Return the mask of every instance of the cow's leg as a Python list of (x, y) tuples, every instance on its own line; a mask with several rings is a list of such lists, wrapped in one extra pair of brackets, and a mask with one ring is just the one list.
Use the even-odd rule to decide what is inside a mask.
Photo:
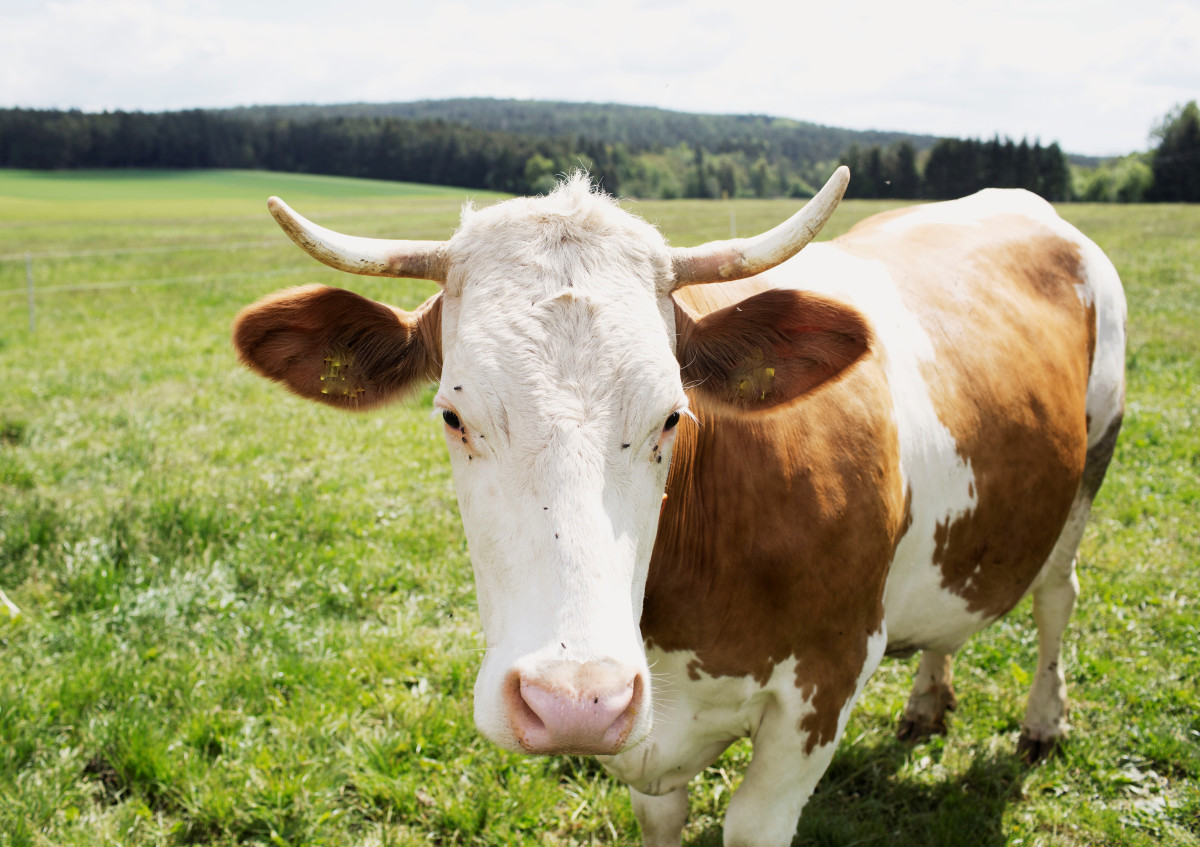
[(1028, 700), (1026, 715), (1018, 745), (1018, 752), (1026, 761), (1035, 762), (1047, 756), (1068, 730), (1066, 686), (1061, 660), (1062, 637), (1070, 617), (1078, 592), (1078, 582), (1072, 565), (1066, 576), (1048, 577), (1034, 592), (1033, 610), (1039, 638), (1039, 655), (1038, 668)]
[(754, 752), (743, 781), (732, 797), (724, 823), (724, 844), (728, 847), (780, 847), (791, 844), (801, 812), (831, 760), (841, 733), (829, 742), (807, 749), (809, 733), (797, 730), (798, 719), (791, 710), (773, 707), (768, 709), (754, 739)]
[(688, 814), (688, 789), (685, 785), (664, 795), (654, 796), (641, 793), (631, 787), (630, 792), (633, 809), (641, 828), (644, 847), (678, 847), (681, 843), (681, 836)]
[(819, 739), (806, 729), (820, 701), (816, 697), (821, 683), (814, 681), (807, 696), (800, 695), (806, 685), (778, 693), (765, 709), (757, 728), (752, 733), (754, 752), (743, 781), (731, 799), (724, 823), (724, 844), (728, 847), (784, 847), (791, 843), (801, 813), (821, 777), (828, 768), (852, 710), (866, 682), (882, 660), (887, 639), (883, 627), (867, 641), (865, 659), (853, 690), (838, 709), (832, 736)]
[(1093, 500), (1104, 478), (1113, 454), (1121, 424), (1119, 410), (1106, 427), (1102, 435), (1088, 448), (1080, 488), (1062, 532), (1033, 589), (1033, 611), (1039, 637), (1039, 658), (1037, 671), (1028, 701), (1026, 715), (1018, 745), (1018, 753), (1028, 762), (1038, 761), (1048, 755), (1069, 729), (1065, 678), (1062, 670), (1061, 649), (1063, 635), (1078, 595), (1079, 586), (1076, 574), (1076, 556)]
[(1062, 639), (1078, 594), (1079, 586), (1075, 571), (1075, 557), (1090, 509), (1091, 499), (1086, 491), (1081, 491), (1073, 505), (1067, 522), (1033, 589), (1033, 615), (1038, 630), (1039, 648), (1038, 667), (1028, 699), (1026, 715), (1018, 745), (1018, 752), (1026, 761), (1034, 762), (1046, 757), (1068, 730), (1066, 685), (1061, 660)]
[[(655, 725), (654, 738), (626, 753), (602, 762), (613, 775), (629, 784), (632, 805), (642, 831), (643, 841), (647, 847), (677, 847), (681, 842), (681, 835), (688, 813), (688, 782), (719, 757), (734, 739), (730, 737), (716, 738), (695, 738), (686, 734), (687, 726), (674, 725), (663, 721)], [(667, 743), (663, 742), (661, 735), (667, 735)]]
[(922, 653), (911, 694), (897, 730), (897, 738), (908, 741), (918, 741), (946, 732), (946, 712), (956, 709), (957, 701), (952, 682), (952, 655), (926, 649)]
[(704, 733), (698, 736), (689, 733), (701, 720), (673, 722), (665, 715), (678, 714), (683, 706), (668, 694), (658, 706), (664, 717), (655, 722), (650, 737), (629, 751), (610, 758), (601, 757), (601, 762), (612, 775), (629, 786), (633, 809), (641, 827), (644, 843), (650, 847), (678, 847), (688, 811), (687, 783), (719, 757), (734, 739), (733, 735)]

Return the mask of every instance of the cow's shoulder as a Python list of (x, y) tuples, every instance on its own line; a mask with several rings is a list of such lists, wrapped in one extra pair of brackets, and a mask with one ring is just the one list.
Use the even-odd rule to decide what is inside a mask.
[[(689, 651), (691, 678), (752, 678), (762, 686), (776, 679), (783, 662), (794, 668), (792, 682), (815, 709), (808, 730), (814, 745), (833, 739), (842, 707), (853, 696), (868, 658), (869, 637), (882, 631), (882, 599), (887, 567), (904, 526), (907, 505), (900, 477), (896, 427), (885, 371), (873, 347), (844, 372), (794, 401), (763, 411), (740, 413), (706, 404), (700, 391), (691, 394), (699, 425), (680, 426), (646, 590), (641, 628), (649, 646), (665, 651)], [(737, 290), (676, 293), (699, 313), (727, 307), (757, 292), (744, 284)]]

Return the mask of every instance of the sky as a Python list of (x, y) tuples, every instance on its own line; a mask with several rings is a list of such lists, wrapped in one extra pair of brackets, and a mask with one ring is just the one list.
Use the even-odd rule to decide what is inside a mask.
[(1150, 148), (1150, 131), (1173, 106), (1200, 97), (1200, 0), (834, 0), (818, 4), (785, 0), (420, 0), (0, 0), (0, 107), (162, 110), (263, 104), (383, 102), (460, 97), (487, 97), (621, 103), (718, 114), (765, 114), (854, 129), (879, 129), (964, 137), (1004, 136), (1059, 143), (1067, 152), (1106, 156)]

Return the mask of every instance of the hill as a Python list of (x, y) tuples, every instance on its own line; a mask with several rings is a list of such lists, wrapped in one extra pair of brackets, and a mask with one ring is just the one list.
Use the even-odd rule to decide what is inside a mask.
[[(138, 168), (271, 170), (414, 182), (518, 193), (540, 193), (552, 186), (557, 175), (584, 167), (611, 193), (641, 198), (810, 196), (839, 163), (847, 163), (855, 173), (850, 196), (901, 199), (944, 196), (943, 182), (962, 194), (986, 185), (1026, 187), (1054, 200), (1070, 194), (1062, 150), (1006, 141), (968, 142), (895, 132), (854, 131), (762, 115), (705, 115), (623, 105), (478, 99), (405, 103), (277, 106), (154, 113), (0, 110), (0, 167), (41, 169)], [(940, 183), (923, 185), (924, 160), (939, 160)]]
[(836, 159), (852, 146), (890, 146), (906, 140), (919, 152), (931, 148), (939, 138), (935, 136), (882, 131), (859, 131), (755, 114), (729, 115), (676, 112), (659, 108), (611, 104), (474, 98), (395, 103), (356, 103), (329, 105), (265, 106), (228, 110), (228, 114), (249, 116), (266, 120), (305, 120), (339, 118), (397, 118), (406, 120), (445, 121), (485, 131), (512, 133), (542, 138), (567, 138), (622, 145), (640, 151), (673, 147), (683, 143), (718, 153), (748, 147), (773, 148), (789, 159), (809, 163)]

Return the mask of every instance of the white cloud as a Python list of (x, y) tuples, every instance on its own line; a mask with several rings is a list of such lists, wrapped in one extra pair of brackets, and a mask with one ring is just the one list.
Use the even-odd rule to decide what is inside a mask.
[(851, 0), (838, 4), (782, 4), (774, 0), (623, 0), (567, 5), (546, 0), (465, 0), (417, 3), (350, 0), (337, 5), (306, 0), (251, 2), (228, 0), (56, 0), (46, 3), (0, 1), (0, 89), (8, 106), (157, 109), (268, 103), (412, 100), (456, 96), (487, 96), (624, 102), (695, 111), (767, 113), (842, 126), (977, 136), (996, 133), (1059, 141), (1071, 151), (1113, 153), (1144, 147), (1149, 127), (1174, 104), (1200, 95), (1200, 11), (1176, 0), (1144, 0), (1135, 6), (1113, 0), (992, 0), (970, 3), (924, 0), (911, 4)]

